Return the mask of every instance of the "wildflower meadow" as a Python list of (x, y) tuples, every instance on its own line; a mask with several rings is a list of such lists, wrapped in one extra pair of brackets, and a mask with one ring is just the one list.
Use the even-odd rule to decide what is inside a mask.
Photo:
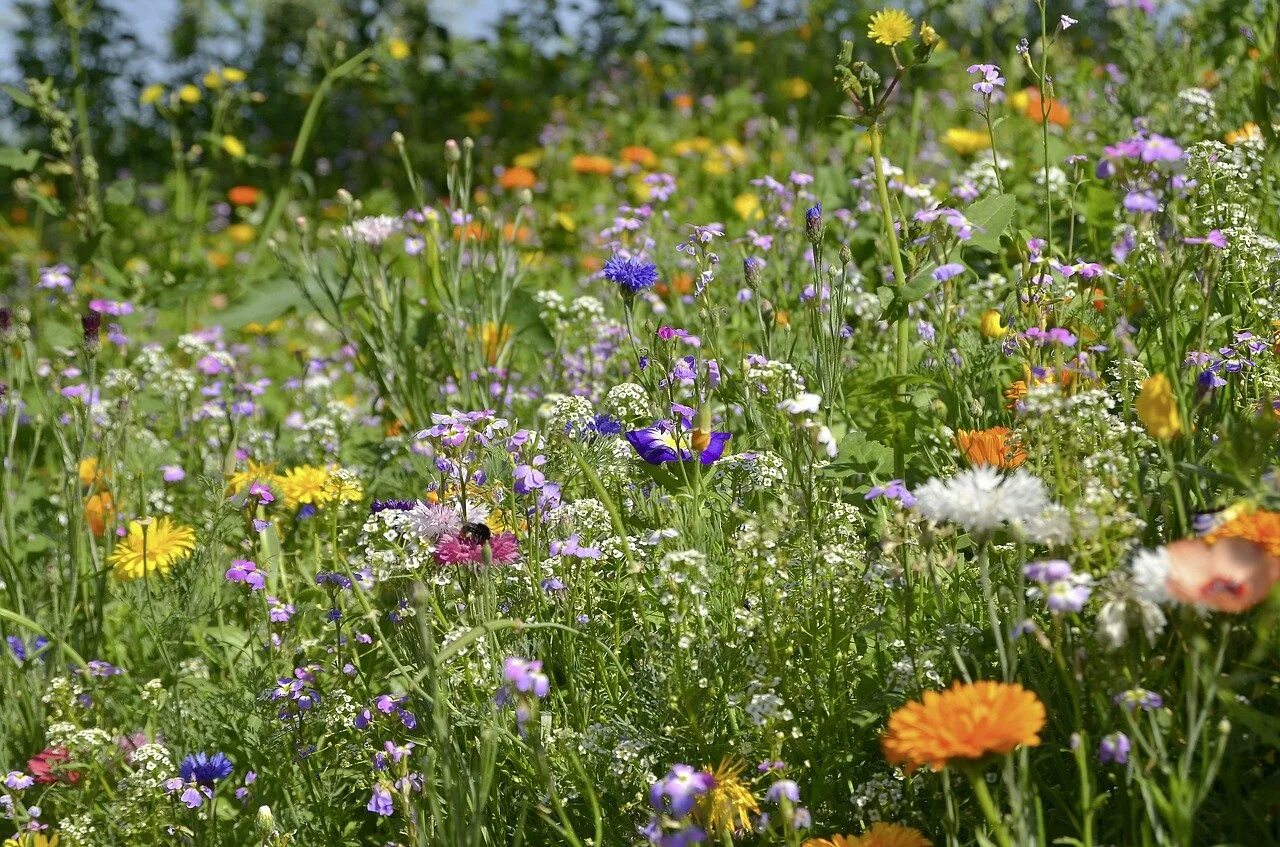
[(0, 108), (0, 838), (5, 847), (542, 847), (1051, 847), (1267, 847), (1280, 841), (1280, 4), (1273, 0), (854, 0), (529, 1), (470, 34), (458, 7), (409, 0), (182, 3), (150, 47), (136, 33), (145, 2), (23, 0), (10, 11)]

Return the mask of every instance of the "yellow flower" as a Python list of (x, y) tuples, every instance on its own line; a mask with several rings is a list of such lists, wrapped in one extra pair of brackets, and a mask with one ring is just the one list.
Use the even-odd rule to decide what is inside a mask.
[(202, 81), (204, 85), (207, 89), (214, 90), (220, 89), (225, 81), (222, 76), (218, 71), (210, 70), (203, 76)]
[(911, 36), (914, 26), (914, 20), (903, 11), (896, 9), (886, 9), (873, 14), (870, 19), (868, 27), (868, 37), (880, 44), (888, 46), (894, 46), (904, 41)]
[(1039, 733), (1047, 722), (1044, 706), (1034, 693), (1015, 683), (984, 681), (965, 683), (957, 680), (948, 691), (925, 691), (921, 702), (909, 702), (892, 714), (882, 741), (886, 758), (891, 764), (904, 766), (909, 772), (925, 766), (935, 771), (941, 770), (954, 760), (976, 761), (992, 754), (1006, 754), (1020, 746), (1037, 746), (1040, 742)]
[(983, 313), (980, 319), (980, 333), (985, 337), (991, 339), (997, 339), (1002, 337), (1008, 332), (1008, 328), (1003, 325), (1001, 317), (998, 311), (991, 309)]
[(231, 496), (237, 495), (254, 483), (260, 482), (276, 488), (275, 463), (249, 461), (245, 470), (234, 472), (228, 480), (228, 488)]
[(3, 847), (58, 847), (60, 839), (60, 833), (49, 835), (34, 832), (18, 833), (5, 841)]
[(740, 56), (753, 56), (756, 52), (756, 42), (745, 39), (739, 41), (735, 44), (734, 53)]
[(485, 360), (488, 365), (492, 366), (496, 364), (500, 354), (511, 339), (513, 328), (510, 324), (502, 324), (500, 329), (495, 322), (486, 322), (482, 328), (481, 336)]
[(397, 37), (393, 37), (388, 40), (387, 45), (390, 56), (397, 61), (402, 61), (408, 58), (411, 53), (410, 45), (403, 39)]
[(933, 47), (942, 41), (932, 26), (926, 22), (922, 22), (920, 26), (919, 33), (921, 43), (928, 47)]
[(325, 492), (329, 499), (341, 503), (359, 503), (363, 497), (363, 485), (353, 472), (342, 468), (334, 468), (329, 473), (329, 477), (324, 486)]
[(713, 837), (721, 833), (742, 830), (750, 831), (752, 824), (749, 816), (759, 814), (759, 805), (742, 778), (746, 766), (741, 761), (726, 757), (712, 772), (714, 786), (697, 800), (697, 815), (707, 830)]
[(961, 155), (969, 155), (990, 148), (990, 141), (988, 133), (965, 128), (953, 127), (945, 131), (942, 141), (946, 145)]
[(234, 158), (243, 158), (247, 152), (244, 145), (237, 137), (230, 135), (224, 135), (221, 139), (221, 147), (226, 153)]
[(333, 498), (328, 487), (330, 472), (328, 468), (311, 465), (304, 465), (292, 468), (276, 478), (276, 482), (288, 508), (293, 509), (303, 505), (323, 506)]
[(199, 102), (201, 98), (201, 92), (197, 86), (190, 84), (185, 84), (178, 91), (178, 96), (181, 101), (188, 104), (194, 104)]
[(156, 103), (163, 97), (165, 90), (164, 86), (159, 84), (152, 84), (144, 88), (140, 95), (140, 103), (144, 105), (150, 105)]
[(227, 227), (226, 232), (230, 239), (236, 244), (243, 245), (251, 243), (254, 238), (254, 229), (249, 223), (236, 223)]
[(222, 78), (225, 82), (233, 84), (243, 82), (247, 79), (246, 74), (242, 69), (231, 67), (221, 69), (221, 74)]
[(889, 823), (879, 822), (874, 824), (862, 836), (842, 835), (834, 835), (829, 838), (810, 839), (804, 843), (803, 847), (932, 847), (932, 843), (919, 831), (910, 827)]
[(759, 199), (754, 193), (746, 192), (737, 196), (733, 202), (733, 206), (738, 215), (745, 221), (750, 221), (757, 220), (763, 217), (763, 213)]
[(106, 473), (100, 466), (99, 460), (94, 456), (85, 457), (79, 462), (78, 469), (78, 476), (83, 486), (91, 486), (100, 484), (104, 481)]
[(573, 217), (566, 212), (561, 211), (554, 214), (553, 219), (557, 226), (558, 226), (566, 232), (571, 233), (575, 232), (577, 228), (577, 224)]
[(156, 573), (167, 574), (175, 564), (189, 557), (193, 550), (195, 541), (194, 531), (189, 527), (173, 523), (167, 516), (156, 519), (135, 520), (130, 522), (126, 536), (117, 543), (108, 561), (116, 578), (122, 581), (129, 581)]
[(513, 166), (534, 169), (542, 162), (543, 154), (541, 150), (532, 150), (516, 155), (513, 160)]
[(1158, 440), (1165, 441), (1177, 437), (1183, 430), (1182, 424), (1170, 381), (1163, 373), (1157, 373), (1144, 381), (1136, 403), (1136, 410), (1139, 418), (1150, 435)]
[(781, 88), (783, 95), (792, 100), (801, 100), (808, 96), (812, 91), (812, 87), (808, 81), (800, 77), (792, 77), (786, 79), (781, 82)]

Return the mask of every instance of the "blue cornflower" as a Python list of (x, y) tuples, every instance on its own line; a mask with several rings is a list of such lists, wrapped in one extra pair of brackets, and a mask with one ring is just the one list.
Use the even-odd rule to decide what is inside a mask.
[(229, 759), (220, 751), (210, 755), (202, 751), (187, 756), (180, 765), (179, 774), (184, 782), (194, 782), (198, 785), (212, 787), (216, 782), (229, 776), (233, 770), (233, 766)]
[(607, 436), (620, 434), (623, 429), (622, 423), (616, 419), (606, 414), (600, 414), (595, 417), (589, 427), (593, 431), (600, 435)]
[(641, 259), (614, 254), (604, 265), (603, 274), (606, 279), (618, 285), (625, 297), (631, 297), (640, 291), (651, 287), (658, 282), (658, 271), (655, 265)]

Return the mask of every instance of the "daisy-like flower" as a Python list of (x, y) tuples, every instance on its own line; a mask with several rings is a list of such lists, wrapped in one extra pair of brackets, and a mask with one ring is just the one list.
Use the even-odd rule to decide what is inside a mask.
[(986, 466), (1009, 469), (1016, 468), (1025, 462), (1027, 455), (1018, 445), (1010, 430), (1005, 427), (993, 427), (983, 430), (958, 430), (954, 438), (955, 444), (972, 467)]
[(883, 822), (876, 822), (861, 836), (846, 835), (833, 835), (828, 838), (809, 839), (802, 847), (932, 847), (932, 842), (919, 831), (911, 827)]
[(870, 19), (867, 33), (869, 38), (877, 43), (888, 46), (894, 46), (904, 41), (911, 36), (914, 26), (912, 18), (903, 11), (898, 9), (885, 9), (873, 14)]
[(892, 714), (882, 740), (885, 755), (889, 762), (913, 771), (924, 766), (938, 772), (953, 762), (975, 762), (988, 756), (1006, 754), (1021, 746), (1037, 746), (1046, 720), (1045, 707), (1035, 694), (1018, 684), (989, 681), (966, 683), (957, 680), (949, 690), (925, 692), (921, 701), (908, 703)]
[(143, 521), (136, 520), (130, 522), (126, 536), (117, 543), (108, 561), (116, 578), (122, 581), (129, 581), (156, 573), (167, 574), (175, 564), (189, 557), (194, 549), (195, 541), (194, 531), (189, 527), (173, 523), (167, 516)]
[(724, 832), (749, 831), (751, 827), (751, 815), (759, 815), (759, 806), (751, 791), (742, 778), (746, 768), (745, 763), (733, 758), (725, 757), (714, 770), (710, 770), (711, 780), (710, 789), (697, 800), (696, 815), (708, 833), (714, 836)]
[(329, 484), (331, 475), (329, 469), (320, 466), (304, 465), (292, 468), (275, 478), (276, 485), (285, 499), (286, 506), (291, 509), (304, 505), (321, 506), (331, 501), (333, 497)]
[(959, 473), (947, 480), (931, 479), (914, 492), (916, 500), (914, 508), (925, 518), (940, 523), (949, 522), (957, 524), (972, 532), (988, 532), (1007, 526), (1020, 526), (1036, 520), (1048, 510), (1051, 504), (1042, 481), (1021, 469), (1006, 476), (991, 466), (979, 466)]
[(228, 480), (228, 489), (231, 496), (237, 495), (256, 482), (266, 485), (272, 485), (276, 480), (274, 463), (249, 460), (245, 469), (233, 473)]
[(431, 504), (419, 503), (412, 508), (404, 512), (404, 521), (411, 531), (424, 540), (433, 541), (444, 535), (456, 535), (463, 525), (456, 509), (444, 504)]
[(602, 273), (605, 278), (619, 287), (625, 297), (632, 297), (640, 291), (654, 286), (658, 280), (658, 270), (654, 264), (638, 258), (614, 255), (604, 264)]

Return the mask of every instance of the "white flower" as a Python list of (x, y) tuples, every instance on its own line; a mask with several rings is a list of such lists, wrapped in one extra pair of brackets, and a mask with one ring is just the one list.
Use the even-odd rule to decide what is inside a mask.
[(1043, 481), (1020, 469), (1007, 476), (992, 467), (982, 466), (960, 472), (948, 480), (932, 479), (915, 491), (917, 512), (927, 519), (940, 523), (952, 522), (974, 532), (987, 532), (1009, 525), (1028, 525), (1043, 515), (1051, 504)]
[(1130, 565), (1134, 590), (1137, 596), (1151, 603), (1162, 604), (1170, 603), (1171, 598), (1166, 588), (1170, 570), (1170, 563), (1166, 549), (1162, 547), (1155, 550), (1142, 549), (1136, 552)]
[(1108, 600), (1100, 609), (1096, 621), (1096, 638), (1109, 649), (1118, 649), (1128, 641), (1130, 621), (1136, 617), (1149, 644), (1154, 644), (1155, 639), (1163, 630), (1167, 622), (1165, 615), (1158, 605), (1137, 595)]
[(822, 399), (819, 395), (807, 392), (790, 399), (784, 400), (778, 404), (778, 408), (792, 415), (811, 414), (817, 412)]
[(1061, 15), (1060, 22), (1063, 30), (1069, 29), (1074, 24), (1078, 23), (1078, 20), (1064, 14), (1065, 15)]
[(362, 242), (372, 247), (379, 247), (394, 234), (402, 230), (403, 222), (398, 218), (387, 215), (360, 218), (354, 221), (349, 225), (343, 227), (342, 232), (348, 239), (354, 242)]

